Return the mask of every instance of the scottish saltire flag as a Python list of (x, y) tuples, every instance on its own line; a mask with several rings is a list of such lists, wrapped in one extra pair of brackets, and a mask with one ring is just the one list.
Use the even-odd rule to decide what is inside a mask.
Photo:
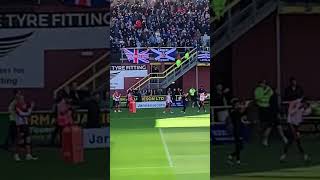
[(156, 56), (155, 59), (157, 61), (175, 61), (176, 53), (176, 48), (171, 48), (173, 49), (151, 49), (151, 50), (155, 55)]
[(140, 51), (137, 49), (131, 49), (123, 48), (123, 50), (129, 62), (133, 63), (134, 64), (140, 64), (149, 63), (149, 55), (148, 51), (150, 50), (143, 50), (145, 51), (140, 50)]
[(63, 0), (64, 4), (71, 5), (81, 6), (92, 7), (105, 7), (107, 6), (107, 2), (109, 2), (109, 0)]
[(210, 52), (208, 51), (200, 51), (198, 54), (198, 60), (201, 62), (210, 62)]

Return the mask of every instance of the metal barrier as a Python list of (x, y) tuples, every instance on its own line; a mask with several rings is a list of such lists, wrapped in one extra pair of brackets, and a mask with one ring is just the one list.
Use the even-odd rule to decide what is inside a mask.
[[(214, 111), (220, 109), (226, 109), (228, 110), (232, 108), (232, 106), (228, 105), (226, 106), (211, 106), (210, 109), (212, 113), (211, 115), (211, 119), (213, 123), (222, 123), (220, 122), (214, 121)], [(286, 106), (290, 103), (287, 101), (285, 101), (281, 103), (281, 109), (285, 109), (285, 111), (280, 111), (281, 115), (280, 119), (282, 120), (282, 123), (286, 123), (285, 121), (287, 118), (287, 110)], [(304, 116), (303, 118), (304, 120), (320, 120), (320, 118), (320, 116)], [(311, 102), (315, 102), (320, 103), (320, 101), (309, 101)], [(319, 123), (320, 125), (320, 121), (319, 121)]]

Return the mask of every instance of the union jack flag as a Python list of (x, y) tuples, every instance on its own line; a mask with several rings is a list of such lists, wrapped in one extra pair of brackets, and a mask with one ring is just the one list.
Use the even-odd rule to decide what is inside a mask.
[(131, 49), (123, 48), (123, 50), (129, 62), (133, 63), (134, 64), (140, 64), (149, 63), (149, 55), (148, 51), (150, 50), (146, 50), (139, 52), (139, 50), (137, 49)]

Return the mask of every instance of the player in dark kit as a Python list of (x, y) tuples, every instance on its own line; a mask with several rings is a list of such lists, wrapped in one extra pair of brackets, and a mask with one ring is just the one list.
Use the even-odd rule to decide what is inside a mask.
[(241, 138), (241, 128), (242, 124), (248, 124), (248, 123), (245, 118), (246, 118), (245, 113), (247, 105), (248, 104), (246, 104), (238, 99), (237, 100), (236, 98), (231, 101), (233, 107), (230, 114), (230, 118), (232, 126), (232, 131), (234, 138), (235, 151), (228, 156), (228, 161), (230, 164), (234, 164), (234, 161), (236, 161), (236, 164), (240, 165), (240, 153), (243, 148), (243, 144)]
[(182, 112), (185, 113), (186, 111), (187, 104), (188, 98), (187, 100), (188, 94), (189, 93), (184, 93), (181, 98), (181, 102), (183, 106), (183, 108)]

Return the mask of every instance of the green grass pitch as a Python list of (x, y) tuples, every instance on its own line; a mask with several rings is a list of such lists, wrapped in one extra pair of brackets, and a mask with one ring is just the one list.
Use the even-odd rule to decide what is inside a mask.
[(55, 148), (36, 148), (34, 153), (40, 158), (36, 161), (27, 161), (15, 162), (13, 159), (12, 154), (6, 151), (0, 150), (0, 180), (19, 180), (24, 179), (29, 180), (105, 180), (109, 179), (109, 158), (108, 156), (109, 150), (106, 149), (88, 150), (85, 151), (85, 162), (76, 165), (64, 163), (60, 155), (60, 151)]
[(307, 163), (303, 161), (301, 156), (299, 156), (296, 146), (293, 144), (291, 148), (286, 162), (281, 164), (279, 160), (283, 145), (277, 138), (272, 140), (271, 141), (270, 147), (265, 147), (256, 142), (244, 145), (244, 150), (242, 151), (241, 158), (242, 165), (238, 166), (232, 166), (228, 164), (226, 160), (228, 153), (233, 152), (233, 145), (221, 145), (213, 146), (211, 150), (211, 174), (214, 180), (320, 180), (320, 137), (303, 137), (302, 143), (307, 153), (311, 155), (311, 161)]
[(210, 180), (210, 158), (209, 113), (202, 112), (198, 113), (196, 109), (188, 108), (186, 114), (181, 113), (181, 108), (173, 108), (174, 114), (163, 114), (163, 109), (138, 109), (136, 114), (131, 114), (126, 110), (120, 113), (111, 112), (111, 149), (110, 172), (111, 180), (197, 180)]

